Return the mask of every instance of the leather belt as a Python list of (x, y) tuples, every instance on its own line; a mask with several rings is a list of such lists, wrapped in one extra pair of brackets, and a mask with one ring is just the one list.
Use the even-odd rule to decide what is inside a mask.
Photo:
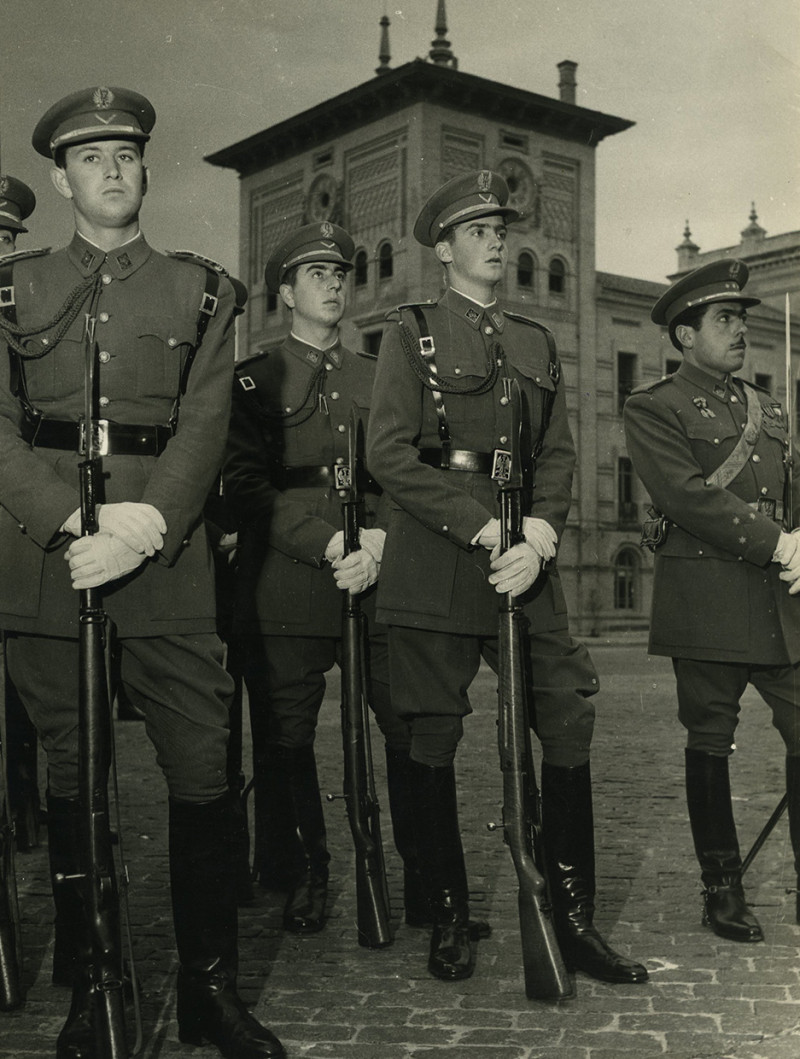
[[(281, 474), (280, 488), (284, 489), (297, 488), (325, 488), (335, 487), (336, 481), (333, 469), (327, 465), (322, 466), (284, 467)], [(381, 489), (377, 482), (367, 473), (360, 470), (357, 477), (358, 491), (380, 494)]]
[[(103, 419), (94, 421), (94, 428), (96, 432), (94, 448), (98, 455), (134, 455), (157, 456), (162, 453), (173, 433), (169, 426), (152, 424), (139, 425), (114, 423)], [(30, 446), (70, 451), (85, 455), (84, 422), (51, 420), (44, 418), (36, 422), (25, 420), (21, 433)]]
[[(493, 470), (494, 458), (494, 453), (475, 452), (467, 450), (455, 449), (449, 449), (449, 465), (446, 469), (458, 471), (487, 474), (491, 474)], [(442, 468), (442, 449), (420, 449), (419, 454), (421, 462), (433, 467)]]

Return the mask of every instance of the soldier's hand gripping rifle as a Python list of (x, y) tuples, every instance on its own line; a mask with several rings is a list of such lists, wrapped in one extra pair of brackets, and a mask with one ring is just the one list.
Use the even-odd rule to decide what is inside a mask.
[[(512, 593), (504, 593), (499, 608), (499, 708), (498, 739), (503, 782), (503, 837), (510, 849), (519, 882), (518, 901), (526, 994), (528, 998), (560, 1000), (571, 996), (575, 993), (557, 942), (542, 857), (540, 797), (536, 782), (532, 752), (529, 715), (531, 691), (527, 681), (525, 643), (527, 618)], [(509, 450), (496, 450), (492, 477), (498, 484), (501, 531), (501, 551), (505, 552), (524, 539), (522, 509), (523, 480), (520, 439), (521, 419), (521, 392), (515, 379), (507, 396)]]
[[(79, 618), (79, 882), (89, 942), (89, 968), (79, 968), (78, 974), (86, 973), (93, 1013), (96, 1053), (106, 1059), (127, 1059), (130, 1053), (126, 1041), (119, 901), (110, 831), (108, 785), (112, 754), (111, 711), (105, 656), (107, 621), (99, 588), (85, 588), (80, 591)], [(79, 465), (82, 536), (93, 536), (98, 530), (96, 491), (102, 471), (100, 428), (95, 415), (95, 368), (94, 311), (86, 315), (85, 350), (85, 403), (83, 459)]]
[[(0, 1011), (11, 1011), (21, 1006), (24, 1001), (21, 979), (22, 962), (21, 941), (21, 929), (14, 861), (14, 837), (2, 748), (2, 733), (0, 730)], [(3, 681), (3, 671), (0, 667), (0, 681)], [(4, 649), (0, 642), (0, 653)], [(0, 685), (0, 696), (3, 690)]]
[[(343, 591), (342, 632), (342, 726), (344, 757), (344, 797), (355, 849), (358, 941), (363, 947), (380, 948), (392, 944), (388, 892), (369, 733), (369, 713), (366, 689), (365, 628), (358, 593)], [(363, 505), (358, 488), (358, 472), (363, 446), (364, 429), (357, 408), (352, 408), (349, 425), (349, 464), (336, 466), (336, 486), (343, 503), (344, 554), (348, 555), (359, 549), (360, 516)]]

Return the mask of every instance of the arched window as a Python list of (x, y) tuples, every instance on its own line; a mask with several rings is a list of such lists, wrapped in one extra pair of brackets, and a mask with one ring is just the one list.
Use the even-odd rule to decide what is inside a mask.
[(564, 263), (561, 259), (555, 258), (551, 261), (549, 268), (548, 283), (548, 288), (551, 293), (562, 294), (566, 294), (566, 269)]
[(367, 252), (361, 248), (356, 254), (354, 260), (354, 287), (362, 287), (366, 285), (368, 281), (368, 259)]
[(632, 548), (624, 548), (619, 553), (615, 561), (613, 570), (614, 586), (614, 610), (637, 610), (638, 555)]
[(390, 279), (393, 275), (393, 252), (391, 244), (387, 242), (381, 245), (378, 252), (378, 274), (379, 280)]
[(517, 286), (521, 288), (532, 289), (534, 285), (534, 261), (533, 257), (529, 252), (524, 251), (520, 253), (517, 263)]

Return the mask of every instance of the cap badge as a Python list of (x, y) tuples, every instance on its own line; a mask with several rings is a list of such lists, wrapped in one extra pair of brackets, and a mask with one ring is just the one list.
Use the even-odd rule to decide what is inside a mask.
[(115, 98), (113, 92), (108, 87), (99, 87), (94, 90), (92, 97), (92, 101), (97, 109), (109, 109), (113, 104)]
[(328, 221), (326, 221), (321, 224), (320, 230), (323, 237), (329, 239), (333, 236), (334, 232), (332, 224)]
[(692, 398), (692, 402), (699, 410), (701, 415), (705, 418), (715, 418), (716, 416), (714, 412), (708, 407), (707, 398), (700, 396)]
[(8, 182), (6, 177), (0, 177), (0, 195), (5, 196), (7, 192), (8, 186)]
[(492, 173), (488, 170), (483, 170), (479, 172), (477, 181), (479, 192), (485, 193), (490, 191), (492, 180)]
[(731, 279), (735, 279), (738, 275), (741, 268), (741, 264), (737, 259), (731, 263), (729, 270), (729, 275)]

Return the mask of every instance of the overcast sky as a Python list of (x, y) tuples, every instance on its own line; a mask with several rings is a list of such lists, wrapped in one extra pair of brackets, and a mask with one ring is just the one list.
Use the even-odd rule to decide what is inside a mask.
[[(759, 221), (771, 235), (800, 228), (800, 3), (790, 0), (447, 0), (448, 36), (463, 71), (557, 98), (557, 63), (565, 58), (578, 62), (578, 104), (637, 122), (634, 128), (604, 140), (597, 149), (597, 268), (658, 281), (675, 268), (675, 252), (688, 218), (694, 240), (703, 250), (736, 244), (755, 200)], [(70, 236), (69, 211), (50, 184), (47, 163), (30, 148), (30, 133), (41, 114), (62, 95), (92, 85), (119, 85), (137, 89), (152, 100), (159, 118), (146, 153), (152, 180), (142, 219), (147, 238), (160, 249), (193, 249), (238, 270), (238, 177), (232, 172), (207, 165), (203, 157), (371, 78), (377, 65), (380, 16), (389, 14), (392, 67), (427, 55), (434, 33), (436, 0), (116, 0), (17, 0), (4, 5), (0, 50), (0, 164), (35, 188), (40, 205), (20, 246), (60, 245)]]

